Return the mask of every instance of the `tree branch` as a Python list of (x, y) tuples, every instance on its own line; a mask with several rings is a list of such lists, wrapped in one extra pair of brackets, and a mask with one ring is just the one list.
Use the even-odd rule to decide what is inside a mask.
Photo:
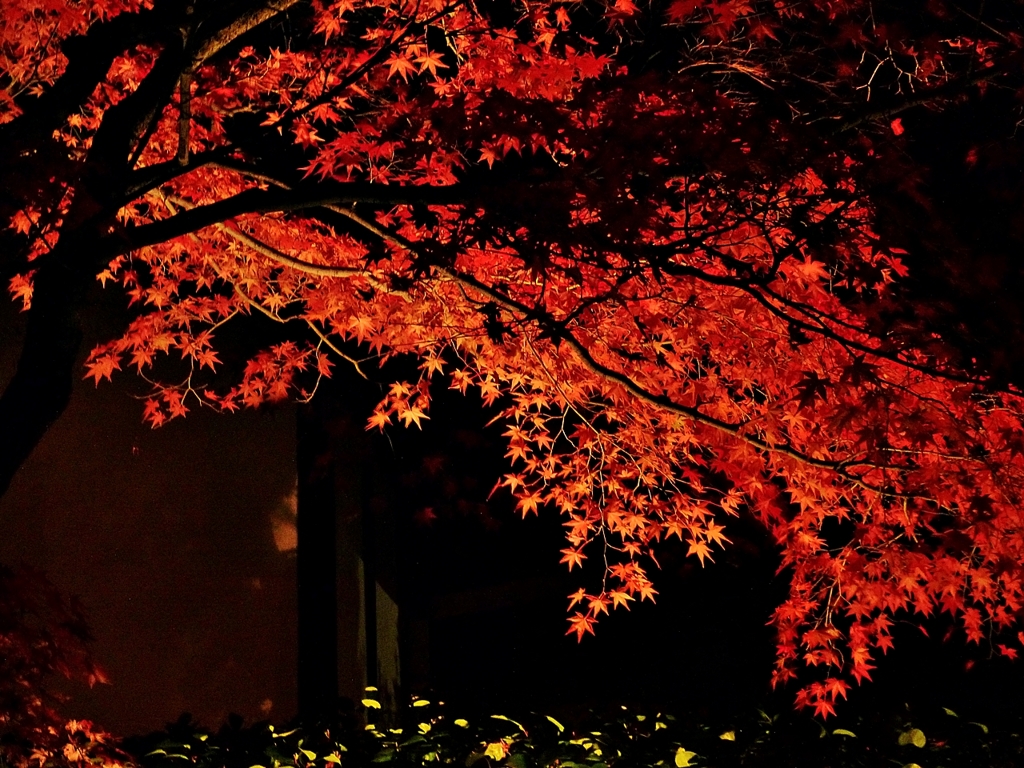
[(414, 204), (441, 205), (461, 205), (474, 198), (470, 190), (464, 184), (440, 187), (422, 186), (383, 185), (360, 182), (338, 183), (329, 182), (300, 187), (295, 189), (248, 190), (220, 201), (203, 206), (198, 206), (165, 220), (130, 228), (105, 240), (106, 247), (114, 254), (153, 245), (221, 223), (241, 215), (291, 212), (310, 208), (361, 204), (387, 206)]
[(189, 165), (189, 147), (191, 120), (191, 93), (192, 75), (190, 70), (186, 69), (180, 74), (178, 83), (179, 97), (178, 143), (176, 157), (177, 163), (184, 168)]
[[(279, 263), (304, 273), (325, 277), (365, 277), (377, 290), (409, 298), (407, 292), (395, 290), (383, 283), (368, 270), (361, 268), (320, 265), (294, 258), (271, 246), (226, 223), (213, 225), (225, 234), (259, 253)], [(191, 204), (178, 198), (166, 198), (165, 201), (186, 209), (192, 208)], [(260, 305), (257, 305), (264, 312), (268, 311)], [(223, 274), (222, 279), (228, 280)], [(253, 301), (245, 296), (248, 301)]]
[(63, 125), (71, 114), (79, 109), (103, 80), (116, 56), (135, 45), (157, 42), (165, 37), (169, 30), (176, 30), (175, 16), (179, 15), (170, 11), (168, 4), (160, 4), (157, 8), (119, 15), (110, 20), (93, 25), (85, 35), (68, 39), (62, 46), (69, 62), (62, 76), (49, 88), (26, 105), (22, 114), (11, 122), (0, 127), (0, 144), (4, 152), (21, 151), (25, 145), (50, 140), (52, 133)]
[(991, 81), (1007, 73), (993, 69), (964, 81), (955, 80), (890, 107), (866, 112), (841, 124), (836, 132), (842, 133), (858, 127), (866, 123), (887, 119), (913, 108), (930, 104), (941, 100), (948, 99), (961, 94), (970, 87)]
[[(875, 463), (844, 460), (829, 460), (814, 458), (787, 444), (772, 444), (744, 432), (749, 423), (733, 424), (704, 414), (697, 408), (681, 404), (666, 396), (654, 394), (641, 386), (626, 374), (614, 370), (596, 361), (590, 352), (574, 335), (542, 309), (524, 304), (466, 274), (447, 267), (437, 266), (439, 272), (488, 298), (495, 303), (538, 323), (541, 327), (551, 331), (571, 348), (585, 367), (606, 380), (615, 382), (642, 401), (730, 435), (765, 453), (782, 455), (807, 465), (831, 471), (843, 479), (865, 490), (893, 497), (923, 498), (919, 495), (896, 492), (873, 486), (846, 468), (852, 466), (879, 467)], [(341, 210), (337, 211), (364, 227), (368, 231), (418, 256), (416, 245), (401, 236), (364, 219), (353, 211)]]
[(200, 168), (207, 166), (219, 166), (226, 150), (214, 150), (189, 156), (187, 164), (183, 166), (175, 159), (143, 167), (133, 171), (128, 181), (122, 203), (127, 203), (148, 192), (173, 180)]
[(270, 0), (259, 7), (244, 12), (239, 15), (202, 41), (190, 58), (190, 67), (196, 67), (205, 62), (239, 37), (297, 4), (300, 0)]

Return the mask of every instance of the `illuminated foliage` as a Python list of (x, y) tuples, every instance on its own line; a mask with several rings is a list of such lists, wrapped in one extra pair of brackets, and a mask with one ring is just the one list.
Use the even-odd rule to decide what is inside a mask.
[[(787, 4), (682, 0), (641, 9), (633, 3), (388, 2), (384, 0), (44, 4), (35, 0), (4, 5), (0, 146), (8, 236), (24, 256), (9, 287), (30, 313), (19, 372), (0, 400), (0, 427), (18, 438), (2, 449), (5, 483), (67, 400), (87, 292), (95, 278), (124, 290), (135, 316), (122, 334), (90, 352), (86, 375), (98, 382), (126, 368), (153, 384), (143, 417), (155, 427), (201, 405), (228, 411), (311, 394), (341, 364), (367, 374), (392, 358), (416, 359), (419, 374), (393, 382), (367, 425), (425, 428), (433, 385), (476, 391), (506, 426), (510, 470), (501, 481), (523, 513), (562, 514), (568, 536), (562, 559), (586, 584), (570, 597), (571, 631), (583, 638), (608, 611), (657, 596), (652, 576), (659, 542), (676, 536), (703, 565), (727, 544), (729, 517), (750, 513), (772, 533), (791, 579), (790, 597), (776, 611), (779, 683), (808, 668), (796, 700), (826, 716), (890, 645), (895, 616), (948, 612), (974, 643), (990, 641), (1008, 657), (1018, 654), (1024, 471), (1020, 395), (951, 365), (939, 347), (880, 332), (876, 311), (906, 271), (900, 252), (877, 235), (871, 181), (895, 162), (887, 148), (904, 134), (903, 111), (939, 107), (993, 84), (1012, 85), (1021, 39), (1010, 4), (965, 36), (962, 11), (941, 2), (907, 4), (878, 17), (867, 2)], [(255, 319), (281, 326), (280, 338), (234, 372), (217, 342), (229, 328)]]
[(965, 714), (934, 706), (908, 713), (905, 707), (870, 718), (849, 718), (828, 729), (795, 712), (772, 715), (762, 711), (735, 715), (724, 721), (678, 716), (665, 712), (623, 709), (607, 714), (592, 714), (582, 722), (534, 714), (506, 716), (448, 712), (443, 704), (417, 699), (399, 714), (398, 728), (372, 722), (367, 729), (275, 729), (262, 723), (243, 729), (240, 718), (214, 734), (204, 731), (183, 718), (163, 732), (130, 740), (125, 744), (143, 768), (166, 768), (187, 759), (200, 768), (248, 768), (252, 763), (295, 768), (450, 765), (482, 766), (499, 764), (515, 768), (530, 766), (619, 766), (695, 768), (720, 765), (765, 766), (800, 765), (869, 766), (883, 761), (906, 766), (920, 759), (939, 764), (1000, 768), (1018, 765), (1023, 750), (1019, 736), (1007, 727), (967, 720)]

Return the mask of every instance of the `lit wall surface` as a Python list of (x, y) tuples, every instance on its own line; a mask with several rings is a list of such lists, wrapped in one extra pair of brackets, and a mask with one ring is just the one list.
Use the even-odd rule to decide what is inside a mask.
[[(11, 565), (23, 562), (45, 571), (62, 592), (81, 596), (94, 631), (96, 655), (108, 670), (112, 684), (74, 690), (68, 716), (90, 718), (119, 733), (158, 729), (187, 709), (204, 724), (218, 726), (231, 710), (251, 719), (285, 720), (295, 712), (295, 582), (293, 553), (286, 551), (288, 500), (295, 483), (294, 413), (290, 408), (229, 416), (200, 411), (155, 431), (141, 423), (141, 403), (126, 396), (124, 386), (80, 382), (67, 412), (47, 434), (0, 503), (0, 562)], [(3, 367), (10, 371), (11, 353), (7, 349)]]

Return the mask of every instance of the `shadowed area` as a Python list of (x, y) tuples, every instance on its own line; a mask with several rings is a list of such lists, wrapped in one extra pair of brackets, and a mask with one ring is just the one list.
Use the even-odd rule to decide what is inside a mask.
[[(0, 562), (13, 565), (22, 562), (43, 570), (62, 592), (81, 596), (94, 634), (96, 655), (109, 674), (111, 685), (75, 689), (67, 716), (92, 719), (122, 733), (157, 728), (187, 709), (206, 724), (217, 725), (233, 710), (250, 719), (289, 717), (295, 708), (295, 580), (292, 554), (280, 550), (283, 514), (294, 485), (294, 417), (291, 408), (241, 413), (230, 419), (204, 411), (155, 431), (141, 423), (141, 404), (126, 396), (124, 386), (78, 382), (69, 409), (48, 433), (0, 502)], [(8, 339), (17, 332), (18, 320), (6, 304), (0, 321)], [(1, 377), (10, 376), (12, 346), (2, 347)]]

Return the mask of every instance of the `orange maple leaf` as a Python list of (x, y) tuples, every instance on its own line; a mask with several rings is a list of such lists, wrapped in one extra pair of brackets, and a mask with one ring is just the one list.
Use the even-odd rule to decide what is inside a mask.
[(386, 425), (391, 423), (390, 415), (386, 412), (382, 411), (376, 411), (369, 417), (366, 429), (369, 430), (376, 428), (382, 431)]
[(31, 302), (33, 294), (33, 284), (32, 280), (35, 270), (32, 270), (24, 274), (20, 274), (16, 275), (10, 279), (8, 288), (13, 300), (21, 300), (22, 304), (22, 311), (28, 311), (31, 307)]
[(420, 429), (422, 429), (421, 420), (425, 420), (429, 419), (425, 412), (417, 406), (410, 406), (399, 412), (399, 417), (407, 427), (414, 423)]
[(596, 623), (596, 619), (578, 612), (569, 619), (571, 627), (566, 633), (568, 635), (575, 633), (578, 641), (582, 641), (583, 636), (588, 633), (592, 635), (595, 633), (593, 628)]
[(580, 550), (569, 548), (561, 550), (562, 557), (559, 563), (567, 563), (570, 571), (576, 566), (582, 567), (582, 561), (587, 558)]
[(404, 56), (394, 54), (391, 58), (386, 61), (385, 65), (389, 66), (389, 78), (398, 73), (403, 79), (408, 82), (408, 74), (414, 74), (418, 71), (415, 66), (409, 59)]
[(725, 543), (731, 543), (730, 539), (729, 539), (723, 535), (724, 527), (715, 523), (712, 521), (708, 521), (705, 525), (705, 536), (710, 540), (723, 547)]
[(493, 148), (485, 147), (480, 150), (480, 162), (486, 162), (491, 169), (495, 161), (499, 159), (499, 158)]
[(588, 610), (591, 615), (596, 616), (601, 613), (608, 614), (608, 607), (611, 601), (610, 598), (602, 594), (603, 595), (590, 596), (588, 603)]
[(86, 362), (87, 373), (83, 378), (93, 378), (94, 384), (98, 386), (100, 379), (112, 380), (112, 373), (121, 369), (118, 356), (111, 354), (105, 354), (92, 361)]
[(446, 69), (449, 67), (442, 62), (442, 54), (435, 52), (428, 51), (423, 55), (413, 60), (420, 65), (420, 72), (428, 71), (436, 77), (438, 69)]
[(517, 504), (517, 509), (521, 510), (524, 517), (531, 512), (535, 514), (539, 512), (539, 505), (543, 500), (543, 496), (534, 490), (524, 497), (520, 498)]
[(705, 542), (698, 539), (690, 539), (687, 555), (697, 555), (703, 567), (705, 559), (713, 561), (713, 559), (710, 555), (710, 548)]
[(629, 605), (627, 604), (635, 599), (627, 592), (620, 590), (614, 590), (608, 593), (614, 608), (624, 607), (629, 611)]

